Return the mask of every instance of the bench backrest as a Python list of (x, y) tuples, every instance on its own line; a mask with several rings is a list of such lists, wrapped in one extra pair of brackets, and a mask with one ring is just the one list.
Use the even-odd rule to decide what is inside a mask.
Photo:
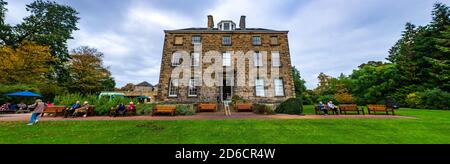
[(374, 111), (386, 111), (387, 110), (387, 106), (385, 105), (368, 105), (368, 109)]
[(237, 103), (236, 106), (238, 109), (250, 109), (252, 106), (252, 104), (248, 103)]
[(51, 107), (47, 107), (43, 110), (46, 112), (60, 112), (64, 111), (66, 107), (62, 106), (55, 106)]
[(339, 105), (339, 109), (341, 110), (345, 110), (343, 111), (348, 110), (358, 110), (358, 106), (355, 104), (342, 104), (344, 105)]
[[(327, 105), (323, 105), (322, 108), (328, 110), (329, 110), (329, 106)], [(319, 105), (315, 105), (315, 110), (320, 110), (320, 106)]]
[(176, 106), (174, 105), (156, 105), (155, 108), (157, 110), (176, 110)]
[(216, 104), (199, 104), (199, 107), (202, 108), (216, 108)]

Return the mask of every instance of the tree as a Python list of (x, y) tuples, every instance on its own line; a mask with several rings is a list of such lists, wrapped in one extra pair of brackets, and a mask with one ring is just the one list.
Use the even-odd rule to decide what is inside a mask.
[(111, 77), (111, 74), (110, 76), (102, 79), (101, 80), (102, 91), (114, 91), (115, 89), (116, 83), (113, 77)]
[[(63, 70), (64, 62), (68, 61), (69, 57), (69, 54), (67, 46), (67, 40), (72, 39), (72, 32), (79, 29), (76, 26), (79, 19), (77, 16), (78, 14), (76, 10), (68, 6), (61, 5), (54, 2), (37, 0), (25, 7), (27, 11), (31, 12), (31, 15), (25, 18), (23, 22), (14, 27), (4, 24), (0, 26), (0, 41), (7, 45), (16, 46), (24, 41), (30, 41), (43, 46), (49, 46), (51, 54), (58, 60), (53, 60), (50, 64), (54, 67), (54, 71), (52, 75), (56, 75), (56, 78), (60, 81), (64, 81), (66, 70)], [(2, 0), (0, 2), (0, 8), (1, 12), (0, 16), (4, 17), (4, 14), (6, 2)]]
[(295, 66), (291, 68), (293, 69), (292, 70), (294, 82), (295, 93), (297, 98), (302, 98), (303, 93), (306, 91), (305, 81), (301, 78), (300, 72)]
[(6, 22), (4, 22), (7, 9), (6, 6), (7, 4), (8, 3), (3, 0), (0, 0), (0, 25), (2, 25)]
[(350, 77), (353, 87), (351, 93), (356, 96), (357, 100), (356, 101), (360, 104), (375, 103), (379, 103), (383, 102), (386, 96), (390, 96), (397, 91), (398, 85), (398, 72), (394, 64), (384, 64), (379, 66), (367, 65), (360, 69), (354, 70)]
[(0, 46), (0, 74), (3, 76), (0, 76), (0, 83), (9, 84), (14, 84), (18, 83), (29, 84), (42, 82), (46, 82), (45, 74), (51, 71), (51, 67), (47, 63), (48, 61), (52, 61), (53, 57), (51, 56), (49, 47), (37, 45), (33, 43), (29, 42), (23, 42), (16, 48), (6, 45)]
[(415, 25), (410, 23), (405, 24), (405, 31), (403, 31), (402, 37), (389, 51), (390, 55), (387, 59), (393, 63), (395, 63), (397, 68), (402, 74), (399, 75), (400, 79), (405, 85), (416, 84), (421, 82), (421, 76), (422, 76), (420, 64), (424, 61), (417, 54), (414, 50), (414, 41), (418, 34), (418, 30)]
[(68, 69), (70, 73), (70, 79), (67, 86), (70, 92), (79, 92), (83, 94), (88, 94), (97, 93), (101, 91), (105, 90), (109, 91), (114, 90), (115, 84), (114, 80), (111, 76), (111, 74), (108, 69), (103, 66), (103, 62), (102, 60), (103, 54), (94, 48), (84, 47), (80, 47), (71, 51), (71, 60), (67, 64)]
[(5, 23), (5, 17), (7, 9), (6, 6), (7, 4), (8, 3), (3, 0), (0, 0), (0, 45), (4, 45), (6, 42), (4, 41), (6, 40), (1, 38), (10, 38), (14, 37), (12, 33), (12, 27), (10, 25), (6, 24)]

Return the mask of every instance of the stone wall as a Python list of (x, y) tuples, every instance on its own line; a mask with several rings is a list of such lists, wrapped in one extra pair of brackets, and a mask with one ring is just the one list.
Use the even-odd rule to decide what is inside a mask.
[[(186, 103), (199, 102), (215, 102), (218, 95), (220, 95), (220, 87), (199, 87), (199, 95), (196, 97), (188, 97), (188, 87), (180, 87), (178, 97), (168, 97), (170, 77), (173, 69), (171, 62), (173, 53), (180, 50), (190, 52), (194, 52), (194, 46), (191, 42), (192, 35), (201, 36), (202, 44), (202, 55), (209, 51), (217, 51), (221, 52), (232, 51), (240, 51), (244, 52), (253, 51), (265, 51), (270, 52), (275, 51), (279, 51), (281, 64), (280, 71), (280, 76), (283, 80), (284, 86), (284, 97), (255, 97), (255, 86), (239, 87), (233, 87), (233, 95), (239, 95), (246, 99), (256, 103), (277, 103), (295, 96), (291, 67), (291, 60), (289, 48), (287, 32), (261, 33), (254, 32), (250, 33), (238, 32), (216, 32), (218, 31), (209, 33), (205, 32), (199, 33), (178, 33), (166, 32), (165, 36), (161, 67), (158, 95), (158, 100), (166, 102)], [(222, 45), (222, 36), (232, 36), (232, 45), (228, 46)], [(262, 43), (259, 47), (252, 44), (252, 36), (261, 36)], [(175, 36), (182, 36), (184, 40), (182, 45), (174, 45)], [(269, 39), (274, 36), (278, 37), (279, 45), (271, 45)], [(270, 71), (272, 67), (272, 62), (270, 56), (268, 56), (267, 69), (270, 79)], [(237, 73), (240, 71), (236, 71), (235, 78), (240, 78), (248, 75), (249, 73), (246, 68), (245, 74)], [(273, 86), (271, 85), (266, 87), (266, 95), (267, 95), (274, 91)], [(203, 63), (201, 66), (203, 71), (212, 64)], [(233, 58), (234, 65), (236, 64), (237, 60), (234, 55)], [(248, 66), (250, 61), (246, 61), (246, 66)], [(269, 81), (273, 84), (273, 79)]]

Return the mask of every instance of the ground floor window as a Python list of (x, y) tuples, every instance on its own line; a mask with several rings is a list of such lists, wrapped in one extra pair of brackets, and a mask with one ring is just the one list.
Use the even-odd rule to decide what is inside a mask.
[(283, 81), (282, 79), (276, 79), (274, 80), (275, 96), (284, 96), (284, 92)]
[(260, 97), (264, 97), (265, 96), (264, 85), (264, 80), (262, 79), (257, 79), (255, 82), (255, 86), (256, 96)]
[(178, 96), (179, 84), (179, 80), (177, 79), (172, 79), (170, 80), (169, 89), (169, 97), (176, 97)]
[(198, 79), (190, 79), (189, 84), (188, 96), (198, 96)]

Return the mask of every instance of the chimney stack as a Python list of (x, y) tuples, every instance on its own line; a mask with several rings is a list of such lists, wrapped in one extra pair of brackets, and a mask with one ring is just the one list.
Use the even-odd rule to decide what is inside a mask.
[(246, 16), (244, 15), (242, 15), (240, 19), (240, 21), (239, 26), (241, 30), (245, 30), (246, 28)]
[(214, 27), (214, 23), (213, 16), (212, 15), (208, 15), (208, 29), (213, 29)]

